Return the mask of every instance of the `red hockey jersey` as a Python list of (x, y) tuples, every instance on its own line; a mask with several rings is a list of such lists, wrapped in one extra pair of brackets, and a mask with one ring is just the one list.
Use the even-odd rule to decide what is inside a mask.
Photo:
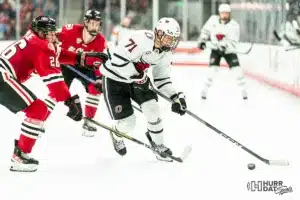
[(66, 50), (62, 49), (58, 46), (56, 46), (52, 43), (50, 43), (46, 40), (40, 39), (36, 34), (29, 30), (20, 40), (14, 43), (5, 49), (1, 54), (4, 58), (8, 59), (12, 66), (6, 66), (8, 71), (21, 83), (29, 79), (34, 71), (40, 76), (49, 89), (52, 97), (57, 101), (65, 101), (71, 96), (69, 92), (68, 88), (64, 81), (60, 68), (60, 61), (65, 64), (70, 64), (74, 65), (76, 62), (76, 53), (70, 52)]
[[(61, 45), (63, 49), (66, 49), (72, 52), (83, 52), (81, 51), (88, 52), (103, 52), (106, 47), (106, 40), (104, 36), (102, 34), (98, 33), (93, 40), (88, 43), (84, 43), (83, 38), (83, 32), (84, 26), (80, 24), (68, 24), (64, 26), (60, 32), (58, 32), (57, 36), (62, 44), (63, 45)], [(97, 76), (101, 75), (99, 70), (96, 70), (95, 72)]]

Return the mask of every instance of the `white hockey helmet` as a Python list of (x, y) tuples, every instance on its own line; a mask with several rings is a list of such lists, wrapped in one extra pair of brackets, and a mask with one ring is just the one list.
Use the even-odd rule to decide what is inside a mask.
[(175, 19), (171, 18), (164, 17), (159, 20), (155, 28), (155, 40), (159, 40), (161, 44), (161, 47), (159, 47), (163, 50), (172, 50), (176, 48), (179, 42), (180, 37), (181, 33), (179, 24)]
[(225, 12), (230, 13), (231, 12), (231, 8), (229, 4), (221, 4), (219, 7), (218, 11), (220, 12), (218, 13)]

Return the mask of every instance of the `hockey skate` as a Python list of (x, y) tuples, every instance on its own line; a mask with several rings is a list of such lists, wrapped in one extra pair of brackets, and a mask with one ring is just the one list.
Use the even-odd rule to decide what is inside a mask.
[(110, 132), (114, 148), (117, 153), (122, 156), (126, 155), (127, 151), (125, 144), (122, 137), (117, 135), (117, 134)]
[(242, 94), (244, 100), (247, 100), (248, 98), (247, 92), (245, 91), (243, 91)]
[(82, 136), (89, 137), (94, 137), (96, 132), (97, 132), (97, 129), (95, 125), (87, 120), (88, 119), (84, 119), (84, 122), (82, 127), (83, 129)]
[(207, 97), (206, 92), (202, 91), (201, 96), (202, 99), (205, 100), (206, 100)]
[(11, 166), (10, 171), (21, 172), (35, 172), (37, 169), (39, 163), (40, 162), (36, 160), (32, 158), (31, 158), (18, 147), (18, 140), (15, 140), (15, 146), (13, 155), (11, 159)]
[[(146, 136), (150, 143), (153, 148), (159, 152), (164, 152), (164, 154), (172, 155), (173, 154), (171, 150), (163, 144), (158, 145), (156, 144), (155, 144), (150, 135), (149, 132), (146, 132)], [(171, 162), (174, 161), (170, 158), (162, 154), (158, 153), (154, 151), (152, 151), (156, 154), (156, 158), (161, 161)]]

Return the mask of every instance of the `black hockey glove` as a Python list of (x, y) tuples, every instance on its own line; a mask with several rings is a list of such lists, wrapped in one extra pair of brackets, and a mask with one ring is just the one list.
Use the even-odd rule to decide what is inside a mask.
[(87, 69), (91, 70), (95, 71), (93, 70), (99, 69), (100, 65), (108, 60), (108, 55), (104, 53), (100, 52), (79, 52), (77, 55), (77, 63), (81, 66)]
[(184, 94), (181, 92), (177, 93), (179, 94), (175, 94), (171, 96), (171, 100), (173, 101), (172, 106), (172, 111), (181, 115), (184, 115), (186, 112), (187, 105), (186, 103)]
[(142, 80), (133, 82), (133, 88), (136, 89), (142, 90), (146, 91), (150, 89), (150, 79), (146, 74), (143, 80), (142, 78)]
[(103, 89), (102, 91), (102, 76), (98, 76), (100, 77), (96, 77), (96, 82), (95, 87), (98, 91), (102, 93)]
[(69, 99), (65, 101), (65, 105), (69, 107), (69, 112), (68, 110), (67, 116), (69, 117), (75, 121), (79, 121), (81, 120), (83, 116), (82, 109), (79, 97), (78, 95), (75, 95), (69, 98)]
[(206, 47), (206, 42), (202, 41), (204, 42), (200, 42), (198, 46), (201, 50), (204, 50)]

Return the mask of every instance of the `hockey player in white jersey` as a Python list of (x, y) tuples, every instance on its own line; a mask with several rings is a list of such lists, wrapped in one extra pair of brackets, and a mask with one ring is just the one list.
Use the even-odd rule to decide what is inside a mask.
[[(139, 104), (144, 115), (147, 121), (147, 130), (146, 135), (151, 145), (160, 152), (164, 152), (172, 155), (172, 151), (164, 145), (163, 130), (163, 126), (159, 108), (157, 94), (150, 89), (150, 80), (147, 74), (148, 68), (152, 65), (152, 73), (155, 85), (157, 89), (172, 99), (173, 101), (171, 108), (173, 112), (183, 115), (186, 111), (186, 104), (185, 97), (181, 92), (177, 93), (173, 87), (170, 77), (170, 57), (172, 53), (171, 51), (177, 47), (180, 35), (180, 27), (176, 20), (172, 18), (161, 18), (154, 31), (140, 30), (134, 32), (128, 35), (121, 40), (113, 51), (108, 50), (110, 59), (106, 63), (102, 65), (100, 69), (103, 74), (103, 92), (106, 103), (111, 116), (114, 121), (114, 128), (120, 132), (129, 133), (135, 126), (136, 120), (131, 103), (132, 100)], [(111, 133), (114, 147), (117, 152), (121, 155), (125, 155), (127, 152), (123, 139), (115, 134)], [(156, 159), (166, 161), (171, 161), (170, 159), (159, 154)]]
[(211, 16), (202, 29), (198, 42), (200, 49), (204, 50), (208, 41), (215, 47), (211, 50), (209, 66), (209, 73), (202, 92), (202, 99), (207, 99), (207, 90), (211, 87), (213, 80), (214, 76), (220, 65), (221, 58), (224, 57), (230, 68), (232, 74), (236, 80), (239, 87), (241, 91), (243, 99), (248, 99), (247, 94), (245, 86), (245, 81), (243, 72), (240, 66), (238, 57), (236, 53), (234, 53), (235, 47), (239, 41), (240, 33), (240, 28), (238, 22), (231, 18), (231, 9), (230, 5), (226, 4), (221, 4), (218, 10), (220, 15), (215, 15)]

